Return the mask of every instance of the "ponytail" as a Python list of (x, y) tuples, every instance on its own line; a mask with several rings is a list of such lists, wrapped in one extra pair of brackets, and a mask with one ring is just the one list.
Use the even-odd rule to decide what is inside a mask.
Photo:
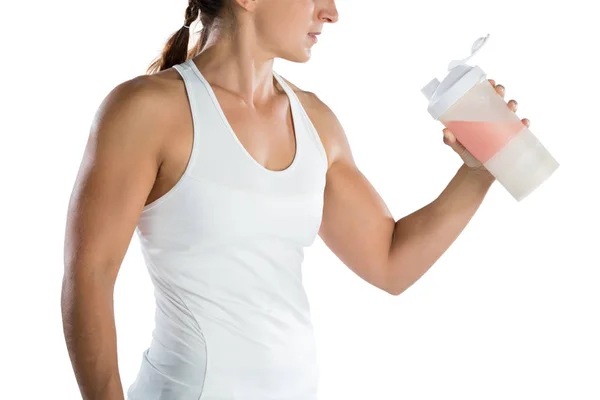
[[(166, 43), (161, 55), (147, 68), (147, 73), (151, 74), (165, 70), (186, 61), (188, 57), (188, 49), (191, 25), (198, 17), (200, 10), (196, 3), (191, 1), (185, 12), (185, 21), (182, 27), (170, 37)], [(203, 29), (202, 36), (204, 36), (205, 29)]]
[[(151, 74), (162, 71), (184, 62), (188, 59), (200, 53), (206, 44), (211, 30), (217, 18), (224, 11), (231, 11), (231, 2), (227, 0), (189, 0), (189, 4), (185, 12), (185, 21), (182, 27), (170, 37), (165, 46), (160, 57), (155, 60), (148, 68), (147, 73)], [(203, 26), (200, 37), (194, 48), (188, 51), (191, 24), (199, 18)]]

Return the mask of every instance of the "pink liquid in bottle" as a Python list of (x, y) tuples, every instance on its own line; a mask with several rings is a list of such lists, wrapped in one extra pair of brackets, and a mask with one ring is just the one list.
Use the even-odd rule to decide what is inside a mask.
[(500, 150), (515, 136), (526, 126), (520, 121), (442, 121), (447, 128), (452, 132), (460, 143), (476, 158), (482, 163), (486, 162)]

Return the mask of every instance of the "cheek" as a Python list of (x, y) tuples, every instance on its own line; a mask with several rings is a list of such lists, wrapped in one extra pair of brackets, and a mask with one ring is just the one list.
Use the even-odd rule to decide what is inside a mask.
[(314, 0), (296, 0), (290, 5), (286, 12), (290, 26), (294, 26), (298, 30), (303, 30), (306, 34), (311, 26), (315, 24), (313, 22), (315, 10)]
[(279, 46), (292, 46), (303, 43), (307, 39), (307, 35), (313, 24), (314, 0), (276, 0), (278, 3), (270, 5), (268, 11), (262, 14), (257, 24), (263, 39)]
[(307, 38), (309, 27), (307, 27), (305, 22), (296, 18), (289, 18), (291, 19), (273, 22), (267, 33), (270, 40), (275, 42), (284, 47), (295, 46), (303, 43)]

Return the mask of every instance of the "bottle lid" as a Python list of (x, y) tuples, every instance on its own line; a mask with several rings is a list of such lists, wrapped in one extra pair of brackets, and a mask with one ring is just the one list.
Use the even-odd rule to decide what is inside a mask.
[(464, 59), (451, 61), (448, 66), (448, 74), (441, 83), (436, 77), (420, 90), (429, 102), (428, 112), (437, 120), (457, 101), (467, 93), (472, 87), (485, 78), (486, 74), (482, 69), (477, 66), (470, 66), (465, 63), (476, 54), (483, 46), (489, 38), (489, 34), (484, 37), (479, 38), (473, 43), (470, 56)]

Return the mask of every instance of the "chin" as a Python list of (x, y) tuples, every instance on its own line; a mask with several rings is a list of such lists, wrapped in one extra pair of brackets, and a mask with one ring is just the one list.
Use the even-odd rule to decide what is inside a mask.
[(298, 63), (305, 63), (309, 61), (312, 53), (310, 48), (306, 48), (302, 49), (299, 49), (295, 51), (289, 51), (282, 54), (278, 57), (288, 61)]

